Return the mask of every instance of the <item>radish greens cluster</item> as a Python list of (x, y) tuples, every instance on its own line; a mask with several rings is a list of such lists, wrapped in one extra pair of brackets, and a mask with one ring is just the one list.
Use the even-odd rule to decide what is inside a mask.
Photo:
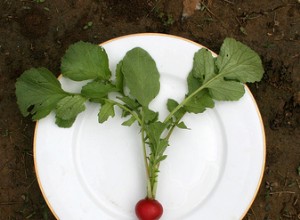
[[(115, 117), (115, 108), (121, 108), (124, 119), (122, 125), (127, 126), (137, 123), (140, 128), (147, 178), (147, 198), (155, 199), (160, 162), (166, 159), (165, 151), (169, 144), (169, 138), (176, 127), (183, 129), (187, 128), (182, 119), (186, 113), (202, 113), (208, 108), (213, 108), (215, 100), (232, 101), (240, 99), (244, 93), (244, 83), (260, 81), (263, 75), (263, 68), (259, 56), (247, 46), (231, 38), (227, 38), (222, 45), (219, 56), (213, 57), (209, 50), (202, 48), (194, 54), (193, 66), (191, 71), (187, 75), (188, 90), (183, 100), (177, 100), (169, 99), (166, 104), (169, 114), (162, 122), (158, 118), (159, 113), (149, 109), (149, 104), (158, 95), (160, 88), (160, 75), (155, 62), (148, 52), (139, 47), (134, 48), (127, 52), (123, 59), (118, 63), (114, 77), (109, 68), (109, 61), (105, 50), (100, 46), (80, 41), (70, 46), (61, 60), (61, 70), (62, 76), (75, 81), (88, 81), (81, 89), (81, 93), (71, 93), (63, 90), (59, 81), (50, 71), (44, 68), (33, 68), (26, 71), (19, 77), (16, 83), (16, 90), (17, 102), (22, 114), (26, 116), (31, 115), (33, 120), (38, 120), (46, 116), (51, 112), (55, 112), (56, 124), (60, 127), (71, 127), (78, 115), (85, 110), (85, 105), (87, 101), (99, 104), (98, 123), (104, 123), (111, 117)], [(115, 93), (114, 98), (109, 98), (111, 93)], [(147, 155), (147, 146), (150, 150)]]

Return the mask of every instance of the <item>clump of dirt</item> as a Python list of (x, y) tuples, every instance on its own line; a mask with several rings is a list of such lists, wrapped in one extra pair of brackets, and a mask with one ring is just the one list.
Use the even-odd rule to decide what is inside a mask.
[(67, 47), (78, 40), (100, 43), (115, 37), (133, 33), (150, 32), (158, 32), (172, 34), (190, 39), (218, 52), (225, 37), (232, 37), (243, 42), (259, 53), (262, 58), (266, 74), (261, 82), (250, 86), (260, 109), (264, 123), (267, 141), (267, 158), (264, 176), (258, 195), (244, 219), (248, 220), (293, 219), (300, 219), (300, 151), (299, 146), (300, 134), (299, 130), (300, 94), (300, 41), (299, 37), (300, 23), (300, 3), (296, 0), (284, 0), (264, 1), (260, 0), (246, 1), (225, 0), (221, 1), (200, 1), (199, 10), (194, 11), (189, 17), (182, 17), (184, 8), (183, 1), (173, 0), (132, 0), (128, 1), (114, 0), (77, 0), (67, 1), (55, 0), (35, 1), (18, 1), (6, 0), (0, 2), (0, 143), (0, 220), (34, 219), (54, 219), (41, 194), (36, 179), (33, 161), (32, 143), (34, 130), (34, 123), (22, 117), (17, 107), (14, 87), (16, 79), (23, 71), (32, 67), (44, 66), (59, 75), (60, 59)]

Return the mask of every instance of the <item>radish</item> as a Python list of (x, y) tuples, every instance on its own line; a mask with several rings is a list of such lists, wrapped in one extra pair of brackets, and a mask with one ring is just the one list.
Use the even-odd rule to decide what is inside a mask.
[(135, 212), (139, 220), (159, 220), (163, 213), (163, 208), (162, 206), (157, 200), (153, 199), (146, 198), (141, 200), (136, 204), (135, 208)]

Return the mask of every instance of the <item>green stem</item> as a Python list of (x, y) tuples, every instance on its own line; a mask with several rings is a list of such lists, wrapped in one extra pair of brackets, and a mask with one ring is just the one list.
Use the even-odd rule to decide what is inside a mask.
[(178, 124), (184, 115), (184, 114), (179, 118), (178, 118), (174, 124), (173, 124), (169, 130), (169, 131), (166, 136), (165, 139), (168, 140), (169, 140), (169, 139), (175, 128)]
[[(152, 189), (153, 199), (155, 199), (157, 188), (158, 183), (157, 178), (154, 182)], [(159, 168), (159, 164), (158, 163), (158, 167), (157, 170)]]
[(182, 107), (192, 98), (198, 93), (205, 88), (208, 88), (209, 84), (216, 80), (217, 79), (223, 77), (224, 73), (220, 73), (218, 74), (209, 80), (207, 81), (201, 86), (196, 90), (193, 92), (182, 101), (173, 111), (169, 113), (169, 115), (165, 118), (164, 123), (168, 122), (177, 111)]
[[(198, 93), (202, 90), (207, 87), (207, 85), (213, 80), (211, 80), (209, 81), (200, 87), (183, 100), (169, 115), (165, 118), (164, 123), (167, 123), (180, 108), (181, 108), (191, 99)], [(184, 115), (184, 113), (181, 117), (176, 120), (171, 127), (168, 132), (165, 138), (168, 141), (175, 128), (178, 124)], [(151, 185), (153, 185), (152, 188), (152, 194), (154, 200), (155, 198), (155, 197), (157, 189), (157, 177), (156, 175), (155, 179)], [(154, 168), (158, 170), (160, 165), (160, 163)]]
[(184, 99), (177, 107), (173, 109), (173, 111), (169, 113), (169, 115), (165, 118), (164, 123), (168, 122), (177, 111), (182, 107), (192, 98), (199, 92), (207, 86), (207, 84), (204, 84)]
[(147, 179), (147, 196), (149, 199), (153, 199), (152, 187), (150, 175), (150, 168), (148, 163), (146, 147), (145, 138), (145, 125), (144, 114), (142, 110), (142, 114), (141, 125), (141, 134), (142, 142), (143, 154), (145, 167)]
[(142, 110), (141, 119), (138, 114), (130, 109), (124, 105), (116, 101), (109, 99), (104, 99), (104, 101), (111, 103), (116, 105), (122, 109), (128, 112), (137, 120), (141, 127), (141, 138), (143, 151), (143, 155), (146, 173), (147, 183), (147, 196), (149, 199), (153, 199), (155, 198), (155, 194), (154, 191), (156, 179), (153, 181), (151, 181), (152, 175), (155, 175), (155, 173), (153, 173), (153, 170), (156, 170), (153, 167), (151, 168), (148, 162), (146, 147), (145, 136), (145, 123), (144, 114)]
[[(169, 139), (175, 128), (178, 124), (184, 115), (181, 116), (181, 117), (177, 119), (175, 123), (173, 124), (169, 130), (169, 131), (164, 139), (169, 140)], [(157, 178), (158, 177), (157, 175), (154, 181), (153, 180), (152, 193), (152, 194), (154, 200), (156, 195), (158, 183)], [(158, 163), (155, 169), (159, 170), (160, 164), (161, 163)]]

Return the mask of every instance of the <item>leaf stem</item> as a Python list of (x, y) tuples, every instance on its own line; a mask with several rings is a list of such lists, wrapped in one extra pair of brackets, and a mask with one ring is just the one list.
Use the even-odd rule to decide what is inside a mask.
[(209, 83), (207, 83), (201, 86), (196, 90), (193, 92), (182, 101), (179, 105), (174, 108), (172, 112), (170, 112), (168, 116), (165, 118), (164, 123), (168, 122), (175, 113), (182, 107), (193, 97), (199, 92), (204, 89), (207, 85)]
[(145, 167), (147, 178), (147, 197), (151, 199), (153, 198), (151, 187), (150, 175), (149, 170), (149, 165), (147, 159), (146, 145), (145, 140), (145, 123), (143, 111), (142, 112), (141, 129), (141, 137), (142, 141), (143, 155)]
[(141, 120), (141, 135), (142, 141), (143, 155), (145, 167), (147, 178), (147, 198), (152, 199), (154, 199), (154, 195), (152, 189), (151, 179), (150, 174), (150, 169), (147, 157), (146, 145), (145, 138), (145, 119), (143, 109), (141, 112), (142, 119)]
[(175, 113), (182, 107), (193, 97), (199, 92), (205, 88), (207, 88), (210, 83), (219, 78), (223, 76), (225, 74), (221, 72), (218, 73), (220, 74), (217, 74), (213, 77), (207, 81), (201, 86), (185, 98), (173, 111), (169, 113), (169, 115), (165, 118), (164, 123), (168, 122)]
[[(165, 138), (163, 139), (168, 140), (169, 140), (170, 137), (175, 128), (184, 115), (181, 116), (181, 117), (176, 120), (176, 121), (169, 130)], [(152, 193), (153, 199), (155, 199), (157, 188), (158, 183), (157, 179), (155, 180), (154, 179), (154, 183), (152, 189)], [(156, 169), (159, 170), (160, 164), (159, 162), (156, 166)], [(163, 154), (163, 152), (160, 153)], [(157, 175), (156, 177), (157, 178)]]
[(182, 116), (175, 121), (175, 123), (173, 123), (173, 124), (169, 130), (165, 138), (166, 140), (170, 140), (169, 139), (175, 128), (178, 124), (185, 114), (182, 115)]
[[(172, 112), (170, 112), (168, 116), (165, 118), (164, 123), (167, 123), (177, 111), (181, 108), (192, 98), (198, 93), (205, 88), (208, 88), (211, 83), (218, 79), (223, 77), (232, 70), (231, 69), (231, 68), (227, 68), (227, 70), (225, 71), (223, 70), (225, 66), (229, 64), (231, 62), (227, 62), (222, 68), (223, 69), (220, 69), (218, 74), (214, 74), (216, 75), (210, 79), (206, 81), (197, 89), (185, 98), (179, 105), (174, 108)], [(169, 134), (166, 136), (170, 136), (174, 128), (172, 127), (170, 130)], [(242, 80), (241, 82), (243, 83)], [(233, 68), (235, 67), (231, 67)], [(176, 126), (176, 123), (175, 124)]]
[[(153, 199), (155, 199), (157, 188), (158, 182), (157, 179), (154, 183), (152, 190)], [(157, 169), (159, 169), (159, 165), (158, 164)]]
[(116, 105), (122, 109), (128, 112), (137, 120), (140, 125), (141, 129), (141, 137), (143, 153), (144, 163), (146, 172), (147, 180), (147, 198), (152, 199), (156, 198), (155, 197), (154, 190), (154, 186), (157, 184), (153, 184), (151, 180), (150, 167), (148, 160), (146, 148), (145, 133), (146, 133), (145, 128), (145, 119), (143, 109), (141, 112), (141, 119), (138, 114), (130, 109), (124, 105), (116, 101), (109, 99), (104, 99), (104, 101), (111, 103)]

